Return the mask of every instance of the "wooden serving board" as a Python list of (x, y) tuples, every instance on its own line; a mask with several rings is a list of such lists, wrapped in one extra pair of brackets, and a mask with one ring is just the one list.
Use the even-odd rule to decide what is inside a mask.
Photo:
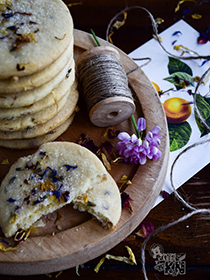
[[(112, 165), (111, 174), (117, 182), (125, 174), (133, 183), (127, 187), (126, 191), (132, 199), (133, 212), (123, 209), (120, 221), (114, 230), (101, 228), (103, 227), (87, 213), (82, 213), (73, 209), (71, 204), (58, 211), (62, 214), (62, 219), (59, 220), (56, 212), (42, 219), (47, 223), (44, 227), (38, 228), (36, 233), (32, 233), (27, 240), (20, 245), (15, 251), (0, 252), (0, 274), (17, 275), (24, 275), (41, 274), (53, 272), (77, 266), (101, 255), (106, 252), (127, 237), (142, 221), (151, 209), (160, 192), (165, 179), (167, 169), (169, 150), (167, 124), (162, 106), (158, 96), (150, 81), (140, 68), (128, 76), (130, 85), (134, 93), (134, 97), (136, 106), (135, 118), (137, 119), (141, 116), (145, 116), (147, 123), (147, 132), (155, 125), (160, 125), (162, 138), (160, 149), (162, 153), (162, 157), (156, 161), (148, 161), (144, 166), (123, 164)], [(83, 100), (79, 99), (79, 106), (80, 109), (68, 130), (57, 139), (59, 141), (69, 141), (76, 142), (82, 133), (86, 134), (93, 140), (96, 145), (100, 145), (103, 140), (103, 136), (106, 129), (94, 126), (90, 121)], [(26, 150), (12, 150), (0, 148), (0, 163), (4, 159), (8, 159), (10, 164), (0, 166), (0, 181), (4, 178), (10, 167), (19, 157), (34, 153), (36, 149)], [(75, 46), (74, 51), (75, 61), (82, 52), (95, 46), (95, 42), (92, 35), (75, 29), (74, 34)], [(122, 63), (127, 73), (138, 66), (124, 53), (118, 49)], [(131, 134), (135, 133), (132, 123), (129, 119), (115, 126), (116, 130), (125, 131)], [(109, 45), (106, 41), (99, 39), (102, 46)], [(0, 232), (0, 238), (4, 237)]]

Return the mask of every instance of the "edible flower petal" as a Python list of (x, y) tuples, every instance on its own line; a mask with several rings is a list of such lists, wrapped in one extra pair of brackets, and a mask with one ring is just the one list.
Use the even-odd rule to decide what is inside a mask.
[(126, 192), (122, 192), (121, 195), (122, 205), (123, 209), (129, 209), (132, 213), (132, 207), (130, 201), (133, 201), (130, 197)]
[(169, 197), (169, 193), (166, 191), (165, 190), (161, 190), (160, 194), (161, 194), (164, 199), (168, 197)]
[(126, 246), (125, 246), (128, 252), (129, 256), (129, 258), (124, 256), (115, 256), (108, 254), (107, 254), (103, 257), (102, 258), (97, 265), (94, 270), (97, 274), (98, 273), (100, 268), (103, 264), (105, 260), (106, 259), (110, 260), (110, 259), (119, 261), (124, 262), (131, 265), (137, 265), (136, 259), (134, 254), (130, 247)]
[(194, 14), (190, 16), (194, 19), (201, 19), (202, 17), (202, 15), (198, 14)]
[(147, 238), (150, 233), (154, 231), (154, 225), (153, 227), (152, 223), (144, 221), (140, 224), (140, 228), (139, 231), (135, 233), (138, 236), (143, 238)]
[(209, 40), (210, 42), (210, 34), (206, 33), (208, 34), (202, 33), (200, 33), (199, 37), (197, 39), (197, 43), (200, 44), (206, 44)]
[(175, 12), (179, 11), (181, 4), (183, 4), (183, 3), (188, 1), (191, 2), (195, 2), (195, 0), (183, 0), (179, 1), (175, 9)]
[(120, 180), (117, 181), (117, 184), (121, 192), (123, 192), (127, 187), (127, 186), (132, 184), (132, 183), (126, 175), (123, 175)]
[(72, 166), (67, 164), (62, 166), (66, 167), (66, 171), (69, 171), (71, 169), (76, 169), (78, 167), (76, 166)]
[(96, 152), (100, 149), (94, 144), (93, 140), (90, 139), (90, 137), (86, 136), (83, 132), (77, 142), (79, 144), (82, 146), (86, 147), (87, 148), (94, 153), (98, 153)]
[(137, 126), (139, 132), (140, 132), (146, 129), (146, 120), (142, 117), (138, 119)]
[(1, 163), (3, 165), (9, 165), (9, 160), (7, 159), (3, 159)]
[[(144, 139), (142, 139), (142, 136), (143, 132), (146, 128), (146, 120), (143, 118), (139, 118), (136, 126), (135, 122), (134, 124), (134, 126), (136, 130), (138, 137), (134, 134), (130, 136), (127, 132), (123, 132), (119, 133), (118, 138), (118, 139), (122, 141), (117, 143), (116, 148), (119, 152), (120, 156), (124, 157), (125, 162), (132, 164), (133, 163), (138, 164), (138, 163), (142, 165), (146, 163), (147, 159), (147, 158), (156, 160), (161, 156), (161, 152), (159, 151), (157, 147), (158, 147), (160, 143), (161, 135), (159, 135), (160, 130), (161, 130), (159, 126), (154, 127), (149, 131)], [(133, 117), (131, 121), (136, 122), (135, 121)]]
[(11, 203), (15, 202), (16, 200), (12, 198), (9, 198), (7, 201)]

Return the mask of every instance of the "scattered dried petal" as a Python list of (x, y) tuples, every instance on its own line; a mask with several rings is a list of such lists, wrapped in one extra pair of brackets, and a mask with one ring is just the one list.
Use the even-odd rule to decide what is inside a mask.
[(105, 150), (109, 155), (111, 153), (113, 146), (109, 141), (105, 141), (104, 144), (103, 142), (101, 148), (104, 149), (105, 149)]
[(108, 36), (108, 39), (111, 44), (113, 44), (113, 41), (111, 37), (114, 33), (114, 32), (111, 28)]
[(124, 14), (124, 17), (122, 21), (116, 21), (113, 25), (112, 27), (116, 28), (117, 29), (118, 29), (124, 25), (127, 18), (127, 12), (124, 12), (123, 16)]
[(132, 184), (132, 183), (128, 178), (126, 175), (123, 175), (120, 180), (117, 181), (117, 184), (121, 192), (123, 192), (127, 187), (127, 186)]
[(19, 244), (15, 245), (17, 246), (11, 247), (12, 246), (8, 247), (5, 247), (3, 243), (0, 243), (0, 251), (4, 252), (16, 250), (18, 248)]
[(210, 35), (208, 32), (207, 34), (201, 33), (197, 39), (197, 43), (200, 44), (206, 44), (209, 40), (210, 42)]
[(3, 159), (1, 163), (3, 165), (9, 165), (9, 160), (7, 159)]
[(80, 2), (76, 2), (68, 4), (66, 5), (69, 7), (75, 6), (78, 5), (82, 5), (82, 4), (81, 0)]
[(103, 264), (106, 258), (106, 256), (104, 256), (99, 262), (95, 268), (94, 269), (95, 272), (98, 273), (100, 269), (100, 268)]
[(163, 190), (162, 189), (160, 193), (161, 195), (164, 199), (168, 197), (169, 197), (169, 193), (167, 191)]
[(120, 132), (120, 130), (117, 130), (109, 128), (108, 131), (108, 137), (111, 139), (115, 139), (113, 138), (117, 137)]
[(126, 246), (125, 246), (129, 254), (129, 258), (133, 263), (133, 264), (137, 265), (137, 264), (134, 253), (133, 252), (130, 247)]
[(80, 137), (77, 142), (79, 144), (82, 146), (86, 147), (87, 148), (93, 152), (93, 153), (97, 153), (99, 149), (99, 147), (98, 147), (94, 144), (93, 140), (89, 139), (91, 138), (86, 135), (82, 133), (80, 136)]
[(111, 161), (112, 164), (114, 164), (123, 163), (121, 162), (125, 163), (124, 158), (122, 157), (118, 157)]
[(201, 19), (202, 17), (202, 15), (198, 14), (194, 14), (190, 16), (194, 19)]
[(153, 34), (154, 39), (158, 40), (158, 38), (161, 43), (162, 41), (162, 39), (159, 35), (157, 39), (157, 36)]
[(124, 241), (129, 242), (127, 241), (132, 241), (136, 240), (136, 235), (130, 235), (123, 240)]
[(180, 1), (179, 1), (175, 9), (175, 12), (179, 11), (180, 7), (180, 5), (184, 3), (185, 2), (189, 1), (190, 2), (194, 2), (194, 3), (197, 1), (193, 0), (182, 0)]
[(158, 25), (162, 24), (164, 21), (164, 19), (160, 18), (156, 18), (155, 21)]
[(101, 155), (103, 163), (107, 169), (107, 170), (111, 170), (111, 165), (106, 156), (104, 153), (101, 153)]
[(130, 210), (128, 211), (133, 212), (133, 207), (132, 209), (131, 201), (133, 201), (130, 197), (126, 192), (122, 192), (121, 195), (122, 205), (123, 209)]
[(144, 221), (140, 224), (140, 227), (139, 231), (135, 233), (138, 236), (143, 238), (147, 238), (150, 233), (154, 231), (154, 227), (153, 227), (152, 223)]
[(55, 278), (57, 278), (64, 272), (62, 271), (58, 272), (55, 276)]
[(76, 272), (77, 276), (80, 276), (79, 271), (80, 266), (82, 269), (84, 266), (84, 264), (76, 266), (75, 270), (76, 268)]
[(106, 259), (110, 260), (110, 259), (118, 261), (124, 262), (131, 265), (137, 265), (137, 264), (134, 253), (132, 252), (131, 248), (130, 248), (127, 246), (125, 246), (128, 252), (129, 256), (129, 258), (124, 256), (115, 256), (108, 254), (105, 255), (100, 261), (97, 265), (94, 270), (97, 274), (100, 268), (103, 264), (105, 260)]

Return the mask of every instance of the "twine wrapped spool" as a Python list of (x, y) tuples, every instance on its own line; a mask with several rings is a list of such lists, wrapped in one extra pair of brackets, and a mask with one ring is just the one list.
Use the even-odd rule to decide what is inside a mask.
[(89, 115), (90, 121), (95, 125), (99, 127), (105, 127), (115, 125), (122, 122), (130, 117), (135, 112), (135, 106), (131, 91), (128, 85), (128, 80), (124, 69), (121, 63), (119, 54), (117, 50), (108, 46), (98, 46), (83, 53), (76, 62), (78, 79), (81, 86)]

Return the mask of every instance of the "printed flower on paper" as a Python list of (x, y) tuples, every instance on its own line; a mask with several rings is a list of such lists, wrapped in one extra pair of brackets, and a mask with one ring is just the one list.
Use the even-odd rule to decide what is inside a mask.
[(144, 139), (142, 139), (142, 136), (143, 132), (146, 128), (146, 121), (143, 117), (138, 119), (138, 121), (137, 126), (136, 126), (134, 118), (132, 118), (136, 131), (137, 135), (133, 134), (131, 137), (127, 132), (122, 132), (118, 135), (118, 139), (122, 141), (117, 143), (116, 147), (119, 151), (119, 155), (123, 157), (125, 161), (126, 162), (131, 164), (132, 163), (138, 164), (138, 163), (142, 165), (146, 163), (147, 159), (152, 159), (156, 160), (161, 157), (161, 153), (159, 149), (157, 148), (160, 143), (160, 139), (163, 137), (158, 134), (161, 130), (159, 126), (156, 126), (149, 131)]

